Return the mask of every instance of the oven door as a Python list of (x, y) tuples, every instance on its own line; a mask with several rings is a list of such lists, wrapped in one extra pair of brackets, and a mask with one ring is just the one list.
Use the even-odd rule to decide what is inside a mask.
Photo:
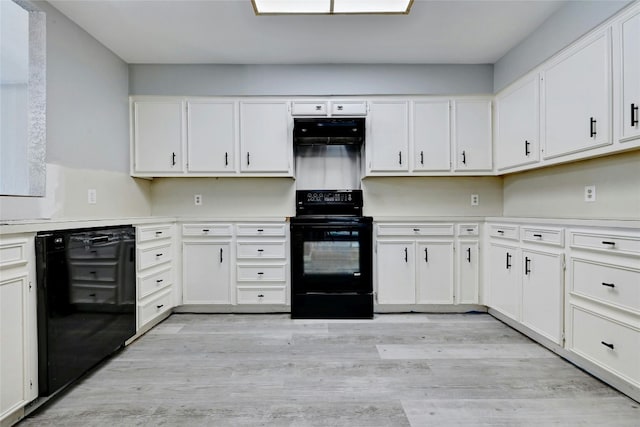
[(308, 293), (372, 293), (372, 223), (365, 218), (361, 221), (352, 221), (345, 223), (329, 220), (306, 223), (296, 222), (291, 225), (291, 235), (292, 291), (297, 294)]

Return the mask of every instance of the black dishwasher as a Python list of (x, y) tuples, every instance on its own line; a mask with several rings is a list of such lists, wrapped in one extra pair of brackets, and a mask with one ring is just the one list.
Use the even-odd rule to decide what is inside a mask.
[(135, 334), (136, 326), (135, 229), (130, 225), (104, 228), (77, 229), (38, 233), (35, 238), (37, 282), (38, 314), (38, 352), (39, 396), (48, 396), (81, 376), (120, 347)]

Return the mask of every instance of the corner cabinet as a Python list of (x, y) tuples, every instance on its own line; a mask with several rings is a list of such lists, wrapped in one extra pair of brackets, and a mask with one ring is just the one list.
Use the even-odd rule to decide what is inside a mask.
[(291, 140), (292, 124), (289, 113), (288, 102), (284, 101), (240, 101), (240, 171), (247, 173), (274, 173), (286, 175), (292, 175), (293, 155), (293, 149)]
[(539, 162), (539, 76), (536, 74), (521, 82), (496, 97), (496, 167), (499, 172), (510, 168)]
[(184, 143), (184, 130), (185, 114), (184, 103), (182, 99), (166, 98), (137, 100), (131, 102), (132, 161), (131, 168), (132, 175), (151, 176), (157, 174), (168, 175), (184, 173), (183, 151)]
[(604, 146), (612, 143), (610, 122), (611, 110), (611, 30), (607, 29), (591, 36), (569, 49), (545, 67), (541, 74), (542, 101), (543, 157), (549, 159)]
[(458, 99), (453, 101), (453, 117), (452, 132), (455, 157), (454, 169), (458, 172), (492, 171), (492, 113), (492, 101), (488, 99)]

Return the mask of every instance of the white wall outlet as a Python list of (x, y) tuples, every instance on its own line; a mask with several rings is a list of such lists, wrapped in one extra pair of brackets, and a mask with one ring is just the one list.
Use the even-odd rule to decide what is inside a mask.
[(585, 202), (592, 202), (596, 201), (596, 188), (593, 184), (589, 186), (585, 186), (584, 189), (584, 198)]
[(472, 194), (471, 197), (471, 206), (478, 206), (479, 204), (479, 195), (477, 194)]
[(194, 202), (195, 206), (199, 206), (202, 205), (203, 201), (202, 195), (198, 194), (197, 194), (195, 195), (194, 196)]
[(87, 198), (88, 205), (89, 204), (96, 204), (97, 202), (97, 193), (96, 189), (88, 189)]

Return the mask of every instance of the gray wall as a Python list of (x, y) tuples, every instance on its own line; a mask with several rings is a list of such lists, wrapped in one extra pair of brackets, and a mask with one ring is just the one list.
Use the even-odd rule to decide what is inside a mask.
[(382, 65), (378, 64), (344, 65), (335, 64), (319, 65), (211, 65), (207, 64), (175, 65), (157, 65), (133, 64), (129, 66), (131, 95), (348, 95), (425, 94), (493, 94), (493, 65)]
[(78, 26), (47, 3), (39, 1), (36, 5), (47, 13), (47, 162), (74, 168), (92, 169), (127, 172), (129, 168), (128, 73), (127, 64)]
[(533, 33), (512, 49), (494, 64), (494, 78), (493, 91), (497, 92), (528, 72), (583, 35), (610, 17), (632, 1), (626, 0), (588, 1), (571, 1), (562, 7), (546, 21)]

